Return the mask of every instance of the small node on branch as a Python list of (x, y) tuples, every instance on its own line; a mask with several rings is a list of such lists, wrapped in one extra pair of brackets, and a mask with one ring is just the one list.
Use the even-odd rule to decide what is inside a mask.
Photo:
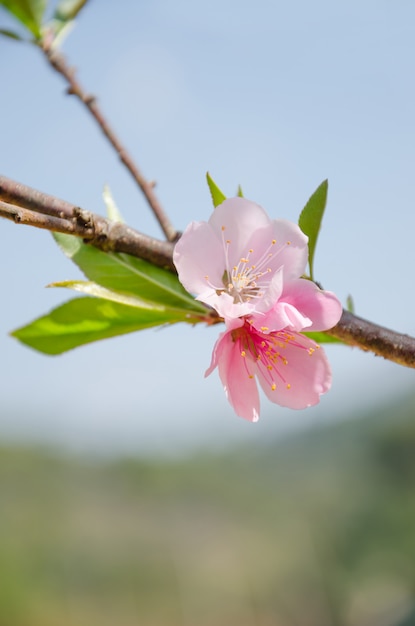
[(89, 211), (84, 210), (79, 207), (74, 207), (73, 211), (74, 219), (78, 227), (94, 229), (94, 225), (93, 216)]

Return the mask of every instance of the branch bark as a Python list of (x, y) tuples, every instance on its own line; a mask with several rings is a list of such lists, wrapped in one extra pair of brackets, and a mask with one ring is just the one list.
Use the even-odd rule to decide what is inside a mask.
[(338, 324), (326, 333), (341, 340), (348, 345), (357, 347), (365, 351), (370, 351), (379, 356), (381, 356), (398, 364), (413, 368), (415, 368), (415, 338), (391, 330), (368, 321), (344, 310), (341, 318)]
[[(0, 175), (0, 216), (13, 221), (18, 224), (25, 224), (53, 231), (61, 232), (81, 237), (86, 242), (106, 252), (110, 251), (127, 253), (174, 272), (176, 271), (172, 258), (174, 246), (172, 242), (161, 241), (143, 234), (119, 222), (113, 222), (65, 201), (33, 189)], [(344, 311), (338, 324), (326, 333), (350, 345), (368, 351), (404, 366), (415, 368), (415, 338), (388, 329), (363, 319), (347, 311)], [(212, 323), (222, 321), (218, 316), (216, 320), (212, 311)]]
[(0, 216), (20, 224), (24, 224), (52, 231), (78, 236), (85, 241), (106, 252), (123, 252), (143, 259), (160, 267), (175, 271), (172, 256), (174, 246), (172, 242), (162, 241), (148, 236), (122, 223), (109, 220), (90, 212), (70, 203), (11, 180), (0, 175)]

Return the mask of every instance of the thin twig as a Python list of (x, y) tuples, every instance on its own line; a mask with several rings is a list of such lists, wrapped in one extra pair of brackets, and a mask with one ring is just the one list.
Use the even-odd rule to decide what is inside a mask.
[[(62, 200), (0, 176), (0, 216), (20, 224), (26, 224), (45, 229), (75, 235), (104, 251), (123, 252), (176, 272), (172, 257), (174, 244), (149, 237), (119, 222), (113, 222)], [(358, 317), (348, 311), (344, 311), (338, 325), (326, 332), (347, 344), (368, 351), (404, 366), (415, 368), (415, 338), (388, 329)], [(212, 310), (209, 318), (211, 323), (219, 323), (221, 319)]]
[(178, 234), (168, 218), (157, 197), (154, 191), (154, 183), (147, 180), (138, 168), (129, 154), (120, 141), (117, 136), (104, 117), (99, 107), (95, 97), (85, 92), (76, 78), (74, 69), (68, 66), (64, 56), (52, 46), (52, 42), (49, 38), (45, 37), (39, 45), (51, 66), (64, 78), (68, 85), (68, 93), (77, 97), (87, 108), (98, 125), (113, 147), (116, 151), (121, 161), (126, 167), (141, 190), (160, 225), (162, 230), (168, 241), (174, 242), (178, 239)]

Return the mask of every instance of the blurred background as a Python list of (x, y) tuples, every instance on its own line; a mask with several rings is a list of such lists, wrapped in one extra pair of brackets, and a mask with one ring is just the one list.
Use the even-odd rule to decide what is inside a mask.
[[(255, 426), (234, 416), (216, 375), (203, 379), (219, 329), (180, 327), (146, 331), (89, 346), (60, 357), (45, 357), (22, 346), (6, 334), (71, 297), (63, 291), (42, 288), (50, 282), (80, 277), (77, 268), (62, 256), (48, 233), (0, 222), (2, 295), (0, 326), (0, 624), (11, 626), (84, 624), (308, 626), (408, 626), (415, 623), (415, 499), (415, 397), (413, 371), (343, 346), (326, 347), (333, 369), (333, 388), (317, 407), (298, 413), (263, 403), (260, 421)], [(261, 204), (271, 216), (296, 220), (305, 202), (322, 180), (329, 178), (329, 200), (315, 259), (316, 278), (344, 302), (351, 293), (358, 315), (403, 332), (415, 335), (413, 279), (415, 217), (413, 179), (415, 160), (414, 103), (415, 7), (410, 1), (292, 2), (213, 0), (207, 6), (187, 1), (91, 2), (84, 8), (63, 49), (84, 87), (99, 98), (102, 108), (146, 176), (157, 181), (157, 193), (178, 230), (192, 220), (207, 220), (212, 208), (204, 176), (208, 170), (228, 196), (241, 184), (245, 196)], [(138, 190), (80, 104), (64, 93), (65, 85), (33, 47), (0, 37), (0, 69), (3, 87), (0, 102), (1, 174), (103, 214), (102, 188), (107, 182), (126, 221), (147, 234), (162, 236)], [(19, 28), (0, 6), (0, 28)]]

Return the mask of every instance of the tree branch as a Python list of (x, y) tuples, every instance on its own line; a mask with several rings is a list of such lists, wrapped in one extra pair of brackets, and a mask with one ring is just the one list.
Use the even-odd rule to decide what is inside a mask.
[(150, 262), (155, 265), (174, 271), (175, 267), (172, 260), (173, 243), (159, 240), (143, 234), (122, 223), (109, 220), (85, 210), (77, 206), (21, 184), (0, 175), (0, 216), (20, 224), (24, 224), (56, 232), (60, 232), (81, 237), (85, 241), (106, 252), (122, 252), (127, 253)]
[[(61, 232), (81, 237), (85, 241), (106, 252), (123, 252), (148, 261), (158, 266), (176, 272), (172, 257), (174, 246), (172, 242), (161, 241), (147, 236), (119, 222), (114, 222), (82, 209), (77, 206), (13, 181), (0, 175), (0, 216), (20, 224), (26, 224), (52, 231)], [(404, 366), (415, 368), (415, 338), (388, 329), (358, 317), (348, 311), (344, 311), (338, 324), (326, 333), (350, 345), (368, 351)], [(211, 311), (211, 323), (223, 321)]]
[(394, 362), (411, 368), (415, 368), (415, 338), (396, 332), (375, 324), (344, 310), (341, 318), (338, 324), (326, 333), (341, 340), (348, 345), (358, 347), (365, 351), (370, 351), (377, 355)]
[(95, 97), (85, 92), (76, 78), (74, 69), (67, 65), (64, 55), (53, 47), (53, 40), (46, 36), (39, 45), (49, 63), (53, 68), (57, 72), (64, 78), (68, 85), (68, 93), (77, 97), (86, 107), (110, 143), (116, 151), (121, 161), (126, 167), (141, 190), (160, 225), (168, 241), (174, 242), (178, 239), (178, 234), (168, 218), (159, 201), (154, 191), (154, 183), (147, 180), (135, 164), (133, 160), (118, 138), (116, 134), (105, 119), (99, 107)]

